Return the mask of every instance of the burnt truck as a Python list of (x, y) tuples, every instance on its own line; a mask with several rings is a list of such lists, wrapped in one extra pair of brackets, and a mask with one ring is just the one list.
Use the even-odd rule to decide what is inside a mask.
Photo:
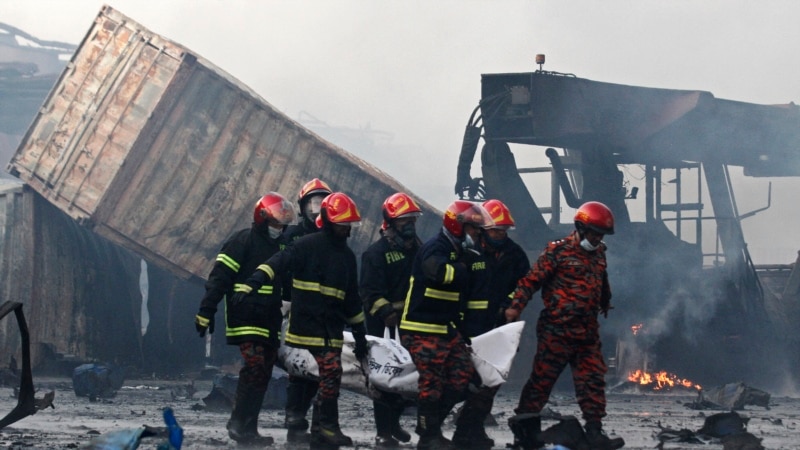
[[(797, 287), (800, 280), (795, 264), (755, 265), (749, 253), (740, 221), (759, 211), (740, 212), (733, 192), (731, 166), (743, 167), (743, 175), (757, 177), (794, 177), (800, 175), (800, 108), (795, 105), (766, 106), (716, 98), (709, 92), (647, 88), (594, 81), (569, 74), (541, 70), (531, 73), (482, 74), (480, 102), (469, 117), (457, 166), (456, 195), (473, 200), (497, 198), (507, 203), (518, 222), (515, 237), (534, 259), (549, 240), (562, 237), (573, 229), (572, 216), (563, 211), (594, 199), (608, 205), (616, 217), (616, 234), (606, 237), (614, 308), (602, 325), (606, 354), (617, 378), (624, 380), (635, 370), (667, 371), (708, 384), (740, 380), (776, 386), (797, 373), (800, 309)], [(545, 156), (539, 166), (524, 167), (516, 162), (532, 153)], [(480, 174), (471, 174), (480, 147)], [(637, 178), (631, 182), (631, 168), (635, 168)], [(763, 196), (770, 205), (770, 193), (767, 189)]]

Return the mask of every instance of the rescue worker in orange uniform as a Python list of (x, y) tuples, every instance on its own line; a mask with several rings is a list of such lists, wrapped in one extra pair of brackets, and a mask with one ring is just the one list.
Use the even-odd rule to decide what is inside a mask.
[(418, 411), (416, 432), (420, 437), (416, 449), (453, 449), (452, 442), (442, 435), (441, 424), (455, 405), (464, 399), (465, 392), (474, 371), (468, 347), (468, 337), (458, 330), (469, 277), (469, 270), (464, 261), (464, 253), (473, 250), (478, 243), (480, 228), (492, 226), (492, 220), (480, 203), (458, 200), (449, 205), (444, 213), (442, 230), (419, 249), (413, 263), (409, 289), (400, 323), (401, 342), (409, 351), (419, 374), (418, 389)]
[[(524, 250), (508, 236), (508, 230), (513, 230), (516, 225), (508, 207), (499, 200), (491, 199), (482, 204), (492, 218), (494, 225), (483, 230), (481, 237), (481, 257), (472, 263), (468, 301), (461, 328), (471, 338), (481, 335), (500, 325), (505, 323), (504, 311), (509, 305), (518, 280), (526, 274), (530, 267), (530, 262)], [(485, 420), (491, 412), (495, 396), (501, 386), (487, 387), (478, 385), (471, 386), (456, 422), (456, 429), (453, 436), (453, 443), (460, 449), (488, 449), (494, 447), (494, 440), (487, 435), (484, 425)]]
[(284, 341), (286, 345), (309, 350), (317, 362), (319, 370), (318, 390), (313, 407), (310, 443), (327, 447), (350, 446), (353, 440), (342, 433), (339, 423), (338, 404), (342, 373), (341, 357), (344, 327), (350, 325), (355, 342), (356, 359), (363, 360), (368, 354), (364, 313), (358, 292), (356, 256), (346, 243), (352, 227), (360, 225), (361, 216), (354, 201), (344, 193), (334, 192), (323, 199), (316, 222), (321, 231), (304, 236), (260, 265), (245, 283), (254, 290), (272, 284), (281, 276), (292, 275), (292, 305)]
[(585, 435), (589, 448), (596, 450), (616, 449), (625, 445), (622, 438), (609, 438), (602, 430), (602, 418), (606, 415), (605, 376), (607, 369), (602, 353), (599, 331), (598, 314), (606, 316), (610, 308), (611, 292), (607, 276), (606, 247), (601, 238), (614, 233), (614, 217), (609, 208), (600, 202), (591, 201), (580, 206), (574, 218), (575, 231), (565, 238), (549, 243), (527, 274), (519, 280), (511, 304), (505, 313), (508, 323), (518, 320), (522, 311), (535, 292), (541, 289), (544, 306), (537, 323), (537, 348), (530, 377), (522, 390), (516, 415), (508, 421), (515, 437), (514, 446), (525, 450), (540, 448), (544, 443), (539, 440), (541, 421), (539, 414), (546, 404), (553, 387), (566, 365), (570, 364), (577, 399), (585, 422)]
[[(309, 423), (306, 418), (318, 388), (318, 382), (291, 375), (290, 374), (287, 387), (287, 398), (284, 425), (287, 430), (287, 442), (306, 442), (310, 436), (307, 431), (309, 427)], [(297, 199), (300, 213), (300, 219), (299, 223), (289, 226), (284, 234), (286, 241), (290, 245), (303, 236), (319, 231), (315, 222), (320, 212), (320, 206), (323, 199), (332, 192), (329, 185), (318, 178), (314, 178), (303, 185), (299, 191)], [(283, 283), (284, 300), (291, 301), (291, 276), (285, 276)]]
[[(384, 329), (389, 329), (391, 339), (396, 337), (395, 333), (405, 302), (413, 260), (421, 244), (416, 232), (415, 223), (422, 212), (416, 202), (407, 194), (400, 192), (388, 196), (382, 206), (383, 223), (381, 229), (381, 237), (369, 246), (361, 256), (360, 294), (365, 306), (367, 330), (370, 335), (384, 337)], [(399, 446), (399, 442), (409, 442), (411, 438), (410, 434), (401, 428), (399, 420), (405, 407), (405, 401), (400, 394), (378, 391), (379, 396), (373, 400), (373, 411), (377, 434), (375, 440), (376, 448), (394, 448)]]
[(271, 192), (262, 197), (255, 205), (252, 226), (235, 233), (223, 244), (205, 285), (206, 291), (195, 319), (195, 325), (200, 337), (204, 337), (206, 332), (213, 333), (215, 326), (214, 318), (218, 303), (225, 297), (225, 330), (227, 344), (239, 346), (244, 363), (239, 373), (233, 408), (227, 426), (229, 438), (240, 443), (259, 445), (270, 445), (273, 441), (272, 437), (260, 435), (257, 430), (258, 417), (277, 356), (281, 326), (281, 291), (268, 286), (241, 302), (234, 302), (235, 293), (248, 291), (245, 281), (260, 263), (279, 251), (285, 246), (282, 234), (286, 226), (294, 220), (295, 214), (291, 203), (279, 193)]

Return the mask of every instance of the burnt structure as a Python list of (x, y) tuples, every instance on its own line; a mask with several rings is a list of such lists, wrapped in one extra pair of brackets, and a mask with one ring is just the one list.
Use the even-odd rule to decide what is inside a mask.
[[(604, 83), (541, 70), (531, 73), (483, 74), (481, 101), (469, 119), (458, 164), (455, 192), (466, 199), (499, 198), (510, 206), (518, 221), (517, 240), (535, 257), (550, 239), (561, 237), (572, 229), (571, 217), (561, 217), (562, 203), (576, 209), (584, 201), (596, 200), (607, 204), (615, 214), (617, 233), (606, 238), (615, 309), (603, 325), (609, 356), (613, 357), (614, 341), (640, 322), (652, 341), (647, 343), (657, 365), (704, 383), (728, 382), (732, 376), (758, 383), (777, 383), (800, 367), (795, 351), (800, 335), (796, 327), (800, 312), (793, 266), (758, 267), (751, 260), (739, 221), (755, 212), (740, 213), (734, 195), (728, 166), (740, 166), (749, 177), (800, 176), (800, 108), (794, 105), (768, 106), (718, 99), (708, 92), (659, 89)], [(515, 152), (543, 152), (551, 162), (550, 167), (517, 167)], [(523, 178), (532, 173), (550, 173), (551, 192), (532, 192)], [(624, 175), (625, 165), (642, 167), (644, 188), (630, 186)], [(481, 175), (474, 178), (469, 171), (480, 146)], [(633, 221), (629, 209), (633, 205), (644, 211), (643, 221)], [(709, 242), (702, 242), (710, 227), (715, 231)], [(760, 274), (771, 279), (766, 290)]]

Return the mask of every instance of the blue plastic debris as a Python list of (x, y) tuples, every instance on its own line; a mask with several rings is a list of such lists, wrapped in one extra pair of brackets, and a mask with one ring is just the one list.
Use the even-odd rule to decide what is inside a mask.
[[(183, 430), (178, 424), (171, 407), (165, 407), (163, 410), (163, 415), (165, 423), (167, 427), (168, 435), (168, 446), (164, 450), (180, 450), (182, 445), (183, 437)], [(159, 450), (161, 450), (162, 446), (159, 446)]]

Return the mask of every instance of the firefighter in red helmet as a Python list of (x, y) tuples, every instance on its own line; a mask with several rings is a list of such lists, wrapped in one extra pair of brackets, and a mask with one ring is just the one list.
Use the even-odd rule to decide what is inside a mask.
[[(524, 276), (530, 268), (530, 262), (524, 250), (508, 236), (508, 231), (515, 229), (515, 222), (508, 207), (498, 199), (491, 199), (482, 204), (493, 220), (493, 225), (485, 229), (481, 235), (481, 255), (476, 257), (470, 266), (470, 278), (466, 309), (463, 316), (461, 330), (471, 338), (478, 336), (489, 331), (497, 326), (505, 323), (504, 311), (511, 302), (510, 296), (514, 291), (518, 279)], [(480, 450), (492, 448), (495, 441), (489, 437), (484, 427), (485, 420), (491, 412), (495, 396), (501, 386), (491, 387), (482, 386), (476, 382), (477, 386), (471, 386), (456, 421), (456, 429), (453, 435), (453, 443), (460, 449)]]
[(319, 371), (318, 388), (313, 408), (310, 440), (312, 444), (335, 447), (352, 445), (352, 440), (341, 432), (338, 415), (338, 402), (342, 372), (341, 357), (344, 327), (350, 325), (355, 342), (355, 354), (358, 360), (364, 360), (368, 352), (363, 308), (358, 292), (356, 256), (346, 243), (352, 227), (360, 225), (361, 216), (355, 202), (344, 193), (334, 192), (324, 198), (320, 205), (320, 212), (316, 220), (321, 231), (304, 236), (260, 265), (245, 283), (253, 290), (273, 285), (281, 276), (291, 276), (292, 292), (292, 305), (284, 340), (287, 346), (307, 349), (316, 360)]
[(416, 433), (420, 436), (417, 449), (452, 449), (452, 443), (442, 435), (441, 424), (455, 405), (463, 399), (474, 370), (468, 349), (469, 339), (458, 328), (468, 286), (469, 270), (465, 262), (465, 253), (475, 251), (478, 244), (481, 229), (493, 225), (492, 219), (480, 204), (457, 199), (445, 211), (442, 230), (419, 249), (413, 261), (409, 288), (400, 324), (401, 342), (409, 351), (419, 374), (417, 406), (418, 410)]
[(214, 318), (218, 303), (225, 297), (225, 329), (227, 344), (239, 346), (244, 363), (239, 373), (233, 408), (227, 426), (229, 437), (237, 442), (256, 445), (270, 445), (273, 441), (272, 437), (260, 435), (257, 430), (258, 417), (277, 356), (281, 326), (280, 313), (281, 298), (280, 290), (264, 289), (247, 301), (234, 302), (235, 293), (249, 289), (244, 282), (260, 263), (286, 246), (282, 234), (287, 225), (294, 220), (295, 214), (291, 203), (278, 193), (269, 192), (255, 204), (252, 227), (235, 232), (222, 246), (205, 285), (206, 291), (195, 319), (195, 326), (201, 338), (207, 333), (213, 333), (215, 326)]
[[(361, 268), (359, 286), (361, 296), (365, 308), (367, 329), (370, 335), (383, 337), (385, 329), (389, 329), (390, 337), (395, 338), (395, 329), (399, 322), (408, 289), (412, 263), (421, 243), (416, 233), (415, 223), (422, 212), (415, 200), (405, 193), (399, 192), (387, 197), (382, 206), (383, 222), (381, 228), (381, 236), (366, 249), (361, 257)], [(373, 411), (377, 434), (375, 441), (375, 448), (395, 448), (402, 442), (408, 442), (411, 438), (410, 434), (401, 428), (399, 421), (405, 406), (405, 401), (401, 395), (387, 392), (379, 392), (379, 396), (373, 399)]]
[(518, 281), (511, 305), (504, 314), (509, 322), (518, 320), (522, 311), (534, 293), (541, 288), (544, 307), (537, 322), (537, 348), (530, 377), (522, 390), (516, 414), (508, 421), (515, 437), (514, 448), (537, 449), (545, 444), (540, 440), (541, 422), (539, 414), (547, 402), (556, 380), (568, 363), (571, 367), (577, 399), (585, 422), (585, 437), (590, 448), (599, 450), (616, 449), (625, 445), (622, 438), (610, 438), (603, 432), (601, 421), (606, 414), (605, 383), (606, 365), (603, 358), (599, 333), (598, 314), (607, 315), (610, 308), (611, 293), (608, 281), (604, 236), (614, 234), (614, 216), (607, 206), (598, 202), (586, 202), (578, 209), (574, 219), (575, 231), (565, 238), (549, 243), (527, 274)]
[[(306, 417), (317, 392), (318, 382), (290, 375), (287, 387), (287, 398), (284, 425), (287, 430), (287, 442), (306, 442), (310, 436), (307, 431), (309, 427)], [(304, 236), (319, 230), (315, 222), (320, 212), (322, 200), (332, 193), (330, 186), (318, 178), (313, 178), (304, 184), (298, 192), (297, 200), (300, 213), (300, 221), (296, 224), (287, 227), (284, 236), (289, 245)], [(284, 300), (291, 301), (291, 276), (286, 276), (283, 281)]]

